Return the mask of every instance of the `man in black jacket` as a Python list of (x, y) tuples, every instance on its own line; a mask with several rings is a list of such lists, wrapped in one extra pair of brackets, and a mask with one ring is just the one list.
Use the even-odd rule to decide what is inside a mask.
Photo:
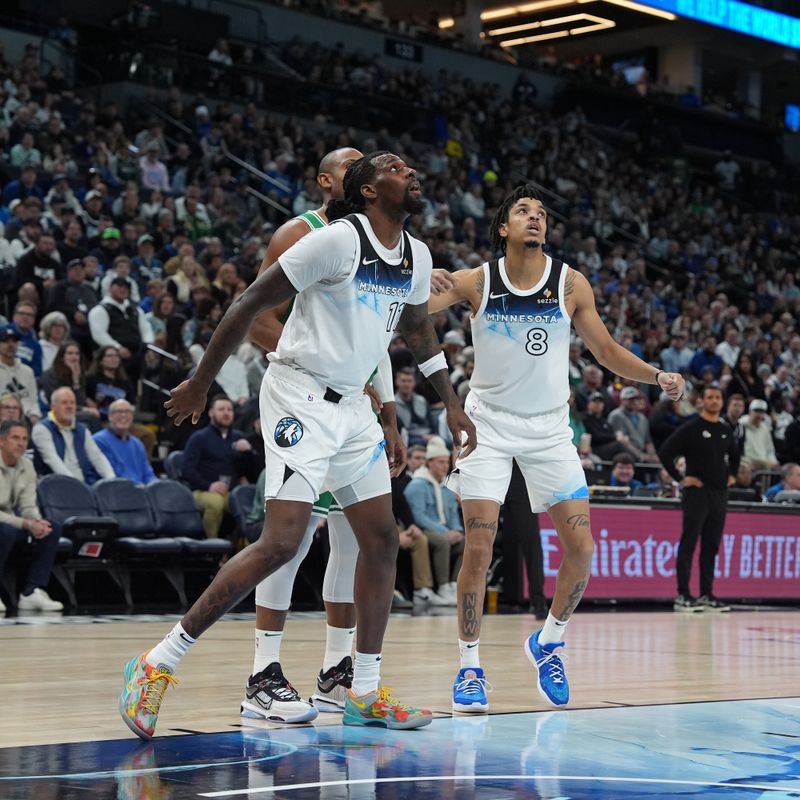
[[(674, 604), (675, 611), (729, 611), (730, 607), (715, 598), (712, 592), (715, 561), (721, 540), (727, 511), (728, 487), (734, 483), (739, 464), (740, 453), (733, 431), (728, 424), (720, 419), (723, 403), (722, 392), (717, 385), (708, 385), (703, 390), (701, 411), (699, 415), (676, 430), (661, 447), (659, 456), (664, 467), (674, 479), (682, 483), (683, 527), (677, 558), (678, 595)], [(701, 538), (700, 565), (700, 597), (696, 600), (690, 595), (689, 586), (692, 561), (698, 538)], [(686, 475), (682, 477), (675, 466), (675, 459), (681, 455), (686, 457)]]
[(605, 412), (605, 398), (601, 392), (594, 392), (588, 396), (586, 411), (583, 421), (587, 433), (591, 435), (591, 448), (593, 453), (605, 460), (609, 460), (619, 453), (627, 452), (633, 456), (633, 451), (626, 447), (624, 434), (615, 432), (608, 421)]

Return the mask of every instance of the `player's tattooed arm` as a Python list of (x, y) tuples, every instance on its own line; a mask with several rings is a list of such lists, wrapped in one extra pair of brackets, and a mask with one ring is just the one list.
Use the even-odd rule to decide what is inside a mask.
[(482, 267), (476, 271), (477, 273), (475, 280), (474, 287), (475, 292), (478, 298), (482, 298), (484, 293), (485, 285), (485, 271)]
[[(441, 347), (434, 328), (429, 316), (427, 303), (416, 305), (406, 304), (397, 326), (419, 365), (441, 353)], [(446, 369), (442, 369), (429, 375), (428, 379), (446, 406), (458, 402), (454, 392)]]
[(565, 279), (564, 296), (565, 301), (569, 299), (573, 295), (575, 287), (576, 275), (575, 271), (571, 268), (569, 268)]

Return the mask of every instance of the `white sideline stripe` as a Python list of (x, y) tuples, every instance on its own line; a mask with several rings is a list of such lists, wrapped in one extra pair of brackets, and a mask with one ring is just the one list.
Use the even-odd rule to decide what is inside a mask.
[(253, 788), (202, 793), (197, 796), (209, 798), (247, 796), (265, 793), (284, 792), (296, 790), (340, 786), (348, 786), (391, 783), (416, 783), (471, 780), (476, 781), (505, 780), (601, 782), (610, 783), (639, 783), (682, 786), (697, 786), (732, 789), (751, 789), (766, 792), (800, 792), (800, 787), (792, 788), (785, 786), (686, 780), (630, 777), (507, 774), (503, 775), (468, 775), (395, 777), (316, 782), (310, 783), (279, 785), (268, 787)]

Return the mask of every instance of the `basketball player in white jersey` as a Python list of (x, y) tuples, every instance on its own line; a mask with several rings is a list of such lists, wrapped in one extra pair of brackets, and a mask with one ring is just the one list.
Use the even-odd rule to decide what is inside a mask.
[[(309, 526), (294, 558), (256, 586), (256, 622), (254, 664), (241, 705), (243, 716), (293, 723), (313, 720), (319, 712), (342, 712), (352, 680), (352, 650), (356, 622), (353, 601), (353, 586), (358, 547), (350, 525), (330, 492), (326, 492), (314, 502)], [(280, 663), (281, 644), (296, 575), (311, 546), (320, 519), (327, 519), (330, 543), (330, 552), (322, 588), (327, 620), (325, 653), (312, 699), (305, 703), (284, 675)], [(325, 209), (330, 199), (343, 199), (343, 178), (347, 167), (363, 155), (355, 148), (340, 148), (325, 155), (319, 165), (317, 179), (323, 198), (322, 207), (304, 213), (282, 225), (272, 236), (259, 275), (304, 235), (329, 225)], [(293, 305), (291, 300), (258, 316), (251, 327), (248, 337), (268, 353), (275, 351)], [(398, 436), (391, 365), (387, 354), (374, 378), (375, 390), (380, 406), (381, 422), (386, 438)], [(452, 279), (443, 270), (434, 270), (431, 291), (435, 293), (453, 287)], [(404, 463), (392, 465), (392, 478), (404, 467)], [(399, 441), (392, 449), (404, 447)]]
[(172, 391), (166, 412), (178, 424), (189, 418), (196, 423), (205, 407), (207, 391), (222, 364), (244, 338), (258, 313), (298, 296), (261, 387), (261, 417), (267, 457), (267, 514), (261, 538), (226, 563), (200, 598), (162, 642), (127, 664), (119, 709), (128, 727), (144, 739), (153, 735), (163, 697), (179, 661), (200, 634), (244, 598), (262, 580), (294, 557), (307, 527), (314, 499), (325, 489), (332, 490), (344, 509), (360, 547), (355, 576), (355, 602), (358, 624), (353, 680), (346, 699), (343, 724), (409, 729), (431, 723), (431, 712), (403, 705), (380, 685), (381, 648), (393, 596), (398, 535), (391, 505), (389, 462), (397, 459), (394, 452), (384, 458), (384, 436), (362, 387), (387, 350), (394, 330), (398, 328), (445, 405), (455, 442), (466, 436), (465, 457), (477, 446), (475, 427), (462, 410), (450, 383), (445, 361), (427, 311), (432, 261), (427, 247), (403, 231), (405, 218), (421, 209), (421, 190), (414, 170), (391, 152), (364, 156), (349, 167), (344, 180), (344, 201), (331, 204), (344, 219), (301, 239), (275, 262), (233, 303), (218, 326), (194, 375)]
[(594, 548), (589, 519), (589, 493), (568, 423), (568, 362), (571, 324), (599, 362), (612, 372), (642, 383), (656, 384), (674, 400), (683, 394), (682, 376), (657, 370), (615, 342), (597, 313), (591, 285), (583, 275), (542, 252), (547, 232), (547, 213), (533, 186), (521, 186), (504, 201), (492, 223), (493, 246), (505, 255), (475, 269), (455, 273), (456, 288), (430, 300), (432, 313), (462, 301), (470, 305), (475, 367), (464, 409), (476, 425), (479, 445), (474, 452), (457, 460), (466, 536), (465, 554), (458, 579), (458, 613), (461, 666), (454, 684), (453, 707), (455, 711), (485, 713), (488, 709), (485, 674), (480, 666), (479, 643), (486, 575), (489, 568), (500, 508), (508, 488), (514, 459), (524, 475), (533, 512), (547, 511), (558, 533), (564, 553), (549, 614), (543, 628), (526, 639), (523, 649), (538, 670), (538, 692), (551, 704), (566, 705), (570, 693), (559, 651), (568, 622), (588, 583)]

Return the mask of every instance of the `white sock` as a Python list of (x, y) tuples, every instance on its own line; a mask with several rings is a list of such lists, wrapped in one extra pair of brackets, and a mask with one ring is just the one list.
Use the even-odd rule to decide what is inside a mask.
[(323, 672), (339, 664), (345, 657), (352, 656), (353, 643), (355, 634), (355, 628), (339, 628), (326, 625), (326, 648), (323, 663)]
[(465, 668), (469, 667), (476, 668), (480, 668), (479, 647), (479, 639), (473, 642), (469, 642), (459, 639), (458, 642), (461, 668)]
[(179, 622), (161, 642), (149, 651), (146, 657), (146, 662), (152, 666), (164, 665), (174, 672), (181, 658), (185, 655), (189, 647), (197, 641), (187, 634)]
[(544, 644), (553, 643), (562, 641), (563, 637), (568, 621), (560, 621), (550, 612), (548, 615), (542, 630), (539, 636), (539, 643)]
[(380, 666), (382, 654), (365, 654), (355, 651), (354, 672), (352, 687), (352, 692), (357, 696), (362, 696), (378, 689), (380, 682)]
[(280, 662), (280, 650), (282, 641), (283, 631), (272, 631), (255, 629), (255, 646), (253, 668), (253, 675), (258, 674), (273, 662)]

